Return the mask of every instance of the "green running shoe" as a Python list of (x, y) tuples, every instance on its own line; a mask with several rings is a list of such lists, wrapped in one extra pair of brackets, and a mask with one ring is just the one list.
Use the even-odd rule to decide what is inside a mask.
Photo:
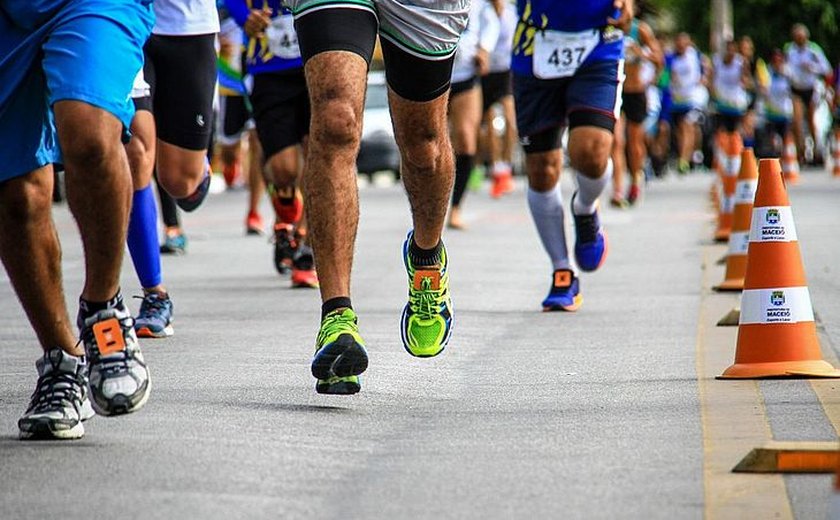
[(316, 350), (311, 367), (312, 374), (317, 379), (316, 392), (323, 394), (348, 395), (358, 393), (361, 387), (358, 376), (365, 371), (368, 365), (368, 358), (363, 341), (358, 331), (357, 317), (352, 309), (347, 308), (333, 311), (326, 315), (322, 321), (316, 344)]
[(471, 191), (477, 192), (482, 190), (484, 182), (486, 175), (486, 170), (483, 166), (477, 165), (470, 171), (470, 176), (468, 182), (468, 189)]
[(448, 259), (445, 248), (441, 249), (441, 266), (432, 268), (415, 267), (410, 259), (409, 246), (414, 234), (410, 232), (403, 246), (403, 255), (409, 283), (409, 300), (403, 310), (401, 320), (401, 335), (404, 348), (412, 355), (418, 357), (432, 357), (441, 353), (449, 342), (454, 323), (453, 305), (449, 294)]

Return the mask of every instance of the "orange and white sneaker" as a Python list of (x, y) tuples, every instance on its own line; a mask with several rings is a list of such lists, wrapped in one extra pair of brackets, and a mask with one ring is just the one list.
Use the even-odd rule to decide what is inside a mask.
[(506, 168), (494, 169), (493, 176), (493, 183), (491, 187), (491, 197), (495, 198), (499, 198), (508, 193), (512, 192), (514, 189), (514, 183), (511, 169), (507, 166)]

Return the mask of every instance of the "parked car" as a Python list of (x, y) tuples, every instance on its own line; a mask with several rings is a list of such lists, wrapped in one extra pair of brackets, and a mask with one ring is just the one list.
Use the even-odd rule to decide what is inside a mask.
[(375, 173), (384, 171), (391, 172), (398, 178), (400, 167), (400, 156), (395, 139), (389, 109), (387, 87), (384, 72), (370, 72), (368, 79), (367, 93), (363, 119), (363, 128), (360, 149), (357, 159), (357, 169), (359, 173), (371, 176)]

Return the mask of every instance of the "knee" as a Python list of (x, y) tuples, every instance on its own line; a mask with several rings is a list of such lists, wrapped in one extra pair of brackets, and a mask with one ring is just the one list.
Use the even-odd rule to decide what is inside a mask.
[(147, 145), (140, 139), (133, 137), (125, 147), (126, 153), (130, 167), (134, 190), (145, 188), (150, 181), (154, 165), (154, 157)]
[[(435, 171), (446, 146), (437, 133), (428, 131), (424, 131), (415, 134), (404, 139), (400, 145), (401, 157), (404, 167), (410, 171), (418, 173)], [(445, 152), (452, 154), (451, 148)]]
[(545, 192), (553, 189), (559, 180), (562, 165), (561, 162), (561, 157), (559, 152), (549, 152), (547, 153), (529, 154), (526, 159), (529, 187), (535, 191), (541, 192)]
[(24, 177), (10, 180), (0, 184), (0, 215), (1, 225), (14, 225), (18, 226), (33, 222), (38, 218), (50, 215), (52, 200), (52, 185), (47, 175), (52, 175), (51, 170), (48, 174), (40, 175), (30, 174)]
[(268, 179), (278, 187), (285, 188), (292, 186), (296, 182), (298, 174), (296, 163), (287, 159), (281, 152), (272, 156), (269, 160), (266, 165)]
[(575, 145), (577, 146), (570, 146), (569, 152), (570, 160), (572, 167), (584, 175), (591, 178), (598, 178), (602, 176), (610, 159), (611, 143), (608, 137), (589, 138)]
[(320, 104), (315, 104), (319, 108), (313, 111), (310, 135), (313, 144), (320, 143), (341, 148), (357, 148), (360, 140), (361, 118), (349, 101), (336, 98), (331, 98)]
[(113, 142), (101, 133), (91, 132), (77, 132), (62, 141), (62, 152), (65, 163), (72, 172), (71, 175), (97, 174), (102, 167), (117, 154), (120, 146), (119, 140)]

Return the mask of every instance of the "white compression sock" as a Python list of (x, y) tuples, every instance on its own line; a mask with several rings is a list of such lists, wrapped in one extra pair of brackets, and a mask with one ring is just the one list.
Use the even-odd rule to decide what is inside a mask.
[(531, 214), (544, 247), (550, 258), (554, 269), (570, 269), (564, 224), (564, 214), (559, 181), (555, 188), (547, 192), (538, 192), (528, 188), (527, 198)]
[(608, 185), (613, 175), (613, 164), (612, 159), (609, 159), (606, 167), (601, 177), (594, 179), (588, 177), (577, 171), (575, 171), (578, 187), (578, 191), (573, 204), (573, 212), (577, 215), (590, 215), (594, 213), (596, 209), (596, 202)]

